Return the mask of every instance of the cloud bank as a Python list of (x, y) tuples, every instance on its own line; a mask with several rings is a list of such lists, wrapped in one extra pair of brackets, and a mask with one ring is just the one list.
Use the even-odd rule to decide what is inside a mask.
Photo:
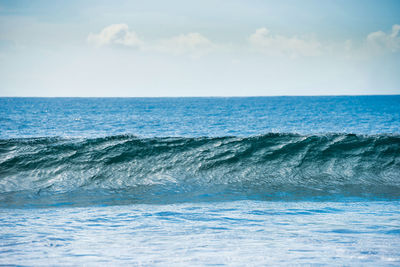
[(217, 50), (223, 52), (254, 51), (270, 57), (286, 57), (290, 58), (309, 57), (314, 57), (326, 55), (365, 55), (370, 56), (379, 53), (395, 53), (400, 51), (400, 25), (396, 24), (392, 26), (392, 31), (387, 33), (382, 31), (373, 32), (367, 35), (364, 42), (359, 47), (355, 46), (351, 39), (341, 43), (323, 43), (313, 37), (301, 36), (288, 36), (277, 34), (273, 34), (265, 27), (257, 29), (246, 40), (245, 45), (219, 44), (212, 41), (205, 36), (196, 32), (192, 32), (163, 39), (148, 41), (139, 38), (138, 35), (125, 24), (113, 24), (104, 28), (98, 33), (90, 33), (87, 38), (87, 42), (94, 47), (113, 46), (121, 46), (131, 48), (136, 48), (146, 52), (165, 53), (175, 55), (188, 55), (196, 58)]

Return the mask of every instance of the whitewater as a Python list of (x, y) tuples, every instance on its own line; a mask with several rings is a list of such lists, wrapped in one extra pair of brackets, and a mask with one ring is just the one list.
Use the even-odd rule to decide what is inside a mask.
[(400, 96), (344, 96), (340, 97), (263, 97), (241, 98), (0, 98), (0, 264), (33, 265), (181, 265), (221, 265), (244, 266), (303, 264), (330, 265), (400, 265)]

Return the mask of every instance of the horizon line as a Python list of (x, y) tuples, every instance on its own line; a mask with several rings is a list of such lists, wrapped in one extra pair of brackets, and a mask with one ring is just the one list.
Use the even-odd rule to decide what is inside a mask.
[(387, 94), (341, 94), (333, 95), (335, 94), (317, 95), (300, 95), (302, 94), (296, 95), (252, 95), (246, 96), (236, 95), (228, 96), (220, 95), (212, 96), (214, 95), (206, 96), (0, 96), (0, 98), (246, 98), (269, 97), (339, 97), (346, 96), (350, 97), (363, 96), (400, 96), (400, 91), (399, 93)]

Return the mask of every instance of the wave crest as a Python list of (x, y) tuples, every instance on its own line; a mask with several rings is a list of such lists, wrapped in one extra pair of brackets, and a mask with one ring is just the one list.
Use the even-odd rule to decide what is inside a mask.
[(379, 135), (371, 136), (347, 134), (314, 135), (280, 134), (271, 134), (249, 137), (208, 137), (194, 138), (178, 137), (156, 138), (141, 138), (127, 135), (90, 139), (36, 138), (0, 140), (0, 194), (1, 206), (67, 203), (71, 204), (132, 203), (221, 200), (243, 198), (280, 199), (342, 196), (400, 198), (400, 135)]

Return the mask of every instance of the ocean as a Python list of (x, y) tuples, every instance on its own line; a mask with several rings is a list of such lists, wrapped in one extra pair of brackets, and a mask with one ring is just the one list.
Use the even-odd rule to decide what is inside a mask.
[(252, 266), (291, 265), (343, 265), (400, 266), (400, 95), (388, 96), (333, 96), (169, 98), (0, 98), (0, 264), (29, 266), (64, 265), (202, 266), (207, 265)]

